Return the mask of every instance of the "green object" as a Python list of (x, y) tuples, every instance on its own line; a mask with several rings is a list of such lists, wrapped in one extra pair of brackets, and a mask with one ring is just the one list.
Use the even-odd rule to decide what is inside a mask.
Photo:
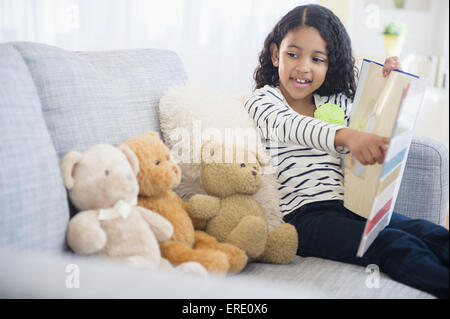
[(345, 121), (345, 113), (343, 109), (337, 105), (332, 103), (325, 103), (316, 109), (314, 113), (314, 118), (333, 124), (342, 125), (344, 125)]
[(385, 35), (394, 35), (399, 36), (406, 35), (406, 26), (402, 23), (398, 21), (393, 21), (385, 26), (383, 33)]
[(394, 4), (394, 6), (398, 9), (403, 9), (405, 6), (406, 0), (393, 0)]

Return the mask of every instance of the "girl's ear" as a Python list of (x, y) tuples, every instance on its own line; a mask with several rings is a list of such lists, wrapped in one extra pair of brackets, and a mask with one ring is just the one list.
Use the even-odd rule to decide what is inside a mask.
[(271, 43), (270, 48), (272, 64), (276, 67), (280, 66), (279, 65), (279, 53), (278, 48), (276, 44), (277, 43)]

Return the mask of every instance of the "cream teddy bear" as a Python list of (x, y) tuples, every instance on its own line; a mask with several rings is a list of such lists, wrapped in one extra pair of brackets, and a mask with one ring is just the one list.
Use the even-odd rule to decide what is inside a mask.
[(220, 242), (230, 243), (245, 251), (250, 260), (255, 260), (272, 263), (283, 264), (291, 262), (296, 254), (298, 245), (298, 237), (295, 227), (286, 223), (280, 225), (269, 233), (266, 217), (261, 207), (251, 196), (257, 192), (261, 185), (261, 167), (262, 163), (258, 154), (241, 147), (214, 142), (207, 142), (202, 149), (201, 174), (202, 184), (208, 195), (198, 194), (191, 197), (189, 201), (189, 208), (191, 217), (206, 221), (206, 232), (214, 237)]
[[(139, 189), (137, 178), (139, 170), (139, 163), (135, 154), (125, 145), (118, 147), (106, 144), (98, 144), (90, 148), (83, 153), (72, 151), (66, 154), (61, 161), (61, 165), (64, 183), (69, 193), (70, 198), (75, 207), (81, 211), (70, 220), (67, 231), (67, 241), (69, 246), (75, 253), (87, 255), (97, 254), (123, 260), (136, 266), (153, 269), (162, 264), (167, 268), (171, 268), (170, 264), (160, 256), (159, 242), (167, 240), (173, 235), (173, 226), (168, 220), (150, 210), (136, 206)], [(180, 270), (203, 275), (207, 274), (205, 268), (197, 263), (187, 263), (181, 266)]]

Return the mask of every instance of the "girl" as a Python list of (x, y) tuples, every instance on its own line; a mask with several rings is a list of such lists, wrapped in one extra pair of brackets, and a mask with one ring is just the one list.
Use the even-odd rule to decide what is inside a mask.
[[(266, 147), (276, 161), (277, 175), (281, 193), (281, 210), (285, 221), (294, 225), (299, 233), (298, 255), (319, 257), (364, 266), (375, 264), (393, 279), (443, 298), (448, 298), (449, 268), (449, 233), (445, 228), (424, 220), (414, 220), (394, 212), (389, 225), (381, 232), (362, 258), (355, 257), (366, 220), (343, 207), (343, 172), (340, 166), (340, 154), (350, 153), (364, 165), (383, 163), (388, 138), (357, 131), (347, 128), (352, 100), (356, 90), (354, 63), (349, 36), (339, 19), (329, 10), (318, 5), (298, 6), (285, 15), (266, 38), (255, 73), (256, 89), (244, 105), (266, 142)], [(345, 125), (334, 125), (313, 118), (315, 109), (326, 102), (335, 103), (345, 110)], [(388, 58), (383, 69), (384, 76), (388, 76), (390, 71), (399, 67), (398, 58)]]

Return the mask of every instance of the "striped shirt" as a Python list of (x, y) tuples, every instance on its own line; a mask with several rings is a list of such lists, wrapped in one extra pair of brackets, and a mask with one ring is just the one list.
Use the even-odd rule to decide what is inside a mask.
[(279, 184), (281, 212), (283, 216), (308, 203), (336, 199), (343, 200), (344, 191), (343, 182), (344, 175), (341, 165), (342, 154), (348, 153), (347, 148), (334, 146), (335, 135), (337, 130), (348, 126), (351, 105), (351, 101), (343, 94), (324, 97), (315, 94), (314, 99), (316, 107), (328, 102), (339, 105), (345, 112), (345, 125), (335, 125), (310, 117), (299, 114), (290, 107), (279, 89), (267, 85), (262, 88), (255, 90), (252, 95), (245, 103), (245, 108), (254, 122), (266, 146), (266, 150), (270, 154)]

